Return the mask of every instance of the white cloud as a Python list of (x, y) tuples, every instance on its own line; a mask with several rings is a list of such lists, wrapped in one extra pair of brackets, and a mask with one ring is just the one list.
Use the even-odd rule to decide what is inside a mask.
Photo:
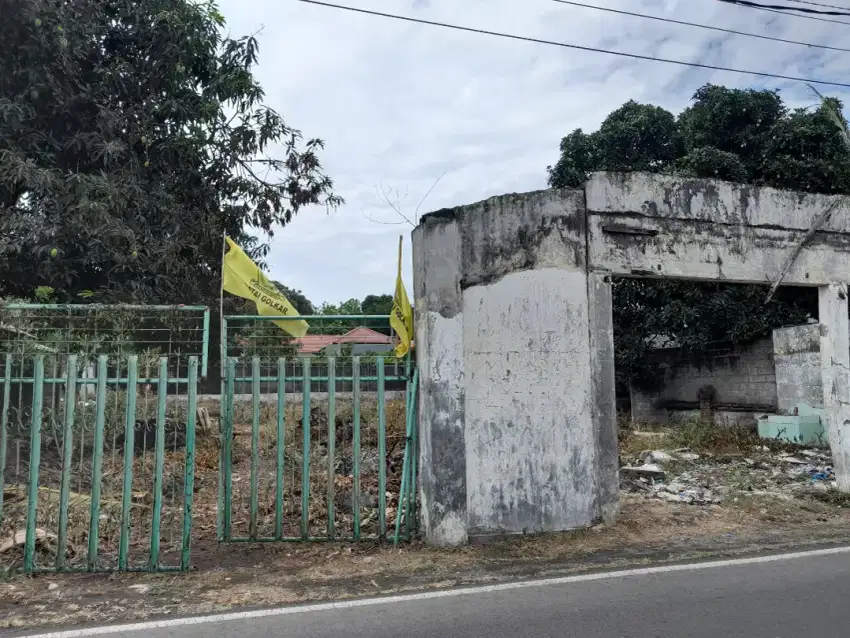
[[(321, 158), (347, 205), (329, 214), (318, 208), (304, 210), (292, 224), (276, 233), (268, 260), (273, 277), (303, 291), (313, 302), (334, 301), (393, 291), (397, 235), (405, 234), (405, 279), (411, 289), (409, 226), (372, 223), (367, 217), (391, 223), (399, 219), (375, 197), (377, 185), (409, 192), (402, 209), (409, 216), (436, 179), (446, 172), (420, 212), (477, 201), (492, 195), (545, 188), (547, 165), (557, 161), (559, 138), (578, 127), (593, 131), (607, 114), (629, 99), (658, 104), (676, 112), (685, 106), (695, 90), (708, 81), (738, 87), (778, 87), (791, 105), (812, 103), (807, 88), (791, 82), (642, 61), (396, 21), (287, 0), (219, 0), (233, 35), (244, 35), (261, 29), (258, 74), (271, 105), (308, 137), (322, 137), (328, 144)], [(618, 15), (541, 0), (338, 0), (338, 4), (544, 39), (707, 64), (841, 81), (849, 77), (850, 54), (796, 46)], [(704, 0), (585, 0), (591, 4), (850, 49), (850, 28)]]

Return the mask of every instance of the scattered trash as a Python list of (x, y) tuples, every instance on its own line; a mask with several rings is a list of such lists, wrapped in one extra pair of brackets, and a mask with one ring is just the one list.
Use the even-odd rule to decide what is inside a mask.
[(48, 590), (51, 591), (56, 589), (60, 586), (56, 583), (52, 582), (48, 584)]
[(664, 480), (666, 475), (664, 471), (657, 464), (645, 464), (640, 466), (629, 466), (620, 468), (620, 473), (628, 476), (643, 477), (658, 480)]
[[(788, 500), (812, 491), (827, 491), (835, 487), (835, 474), (828, 451), (813, 449), (802, 449), (794, 453), (787, 452), (773, 453), (766, 447), (751, 451), (752, 457), (735, 454), (697, 454), (687, 448), (672, 450), (646, 450), (629, 460), (621, 470), (621, 490), (642, 495), (646, 498), (693, 505), (712, 505), (728, 501), (737, 502), (739, 496), (746, 494)], [(674, 464), (686, 460), (687, 466)]]
[(658, 463), (673, 460), (674, 456), (669, 453), (664, 451), (656, 450), (658, 451), (653, 451), (649, 454), (649, 458), (652, 463)]
[[(26, 529), (20, 529), (15, 532), (7, 539), (0, 543), (0, 554), (5, 553), (17, 547), (23, 547), (26, 541)], [(36, 547), (40, 549), (46, 549), (56, 541), (58, 537), (40, 528), (35, 528), (35, 537)]]
[(145, 584), (136, 584), (128, 587), (128, 589), (140, 594), (147, 594), (151, 589), (151, 585)]

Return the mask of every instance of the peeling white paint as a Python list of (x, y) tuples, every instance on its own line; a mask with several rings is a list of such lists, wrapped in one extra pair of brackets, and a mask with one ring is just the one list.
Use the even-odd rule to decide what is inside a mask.
[(516, 533), (566, 529), (589, 524), (594, 517), (594, 449), (591, 392), (586, 276), (577, 270), (547, 268), (508, 274), (497, 282), (468, 289), (463, 296), (464, 317), (463, 330), (465, 385), (467, 503), (470, 529), (477, 533)]

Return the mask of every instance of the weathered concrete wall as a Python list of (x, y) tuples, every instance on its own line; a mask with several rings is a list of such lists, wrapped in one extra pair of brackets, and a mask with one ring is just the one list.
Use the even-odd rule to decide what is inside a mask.
[(773, 343), (778, 405), (779, 412), (789, 412), (800, 403), (804, 403), (814, 408), (823, 408), (823, 386), (821, 377), (820, 328), (818, 324), (805, 325), (778, 329), (773, 332)]
[[(423, 524), (429, 541), (446, 545), (470, 534), (516, 533), (567, 529), (588, 524), (601, 516), (602, 503), (598, 497), (597, 440), (611, 440), (611, 432), (602, 435), (594, 420), (595, 389), (588, 371), (591, 365), (590, 333), (585, 255), (583, 194), (576, 191), (544, 191), (520, 196), (494, 198), (478, 204), (426, 215), (414, 234), (417, 310), (419, 318), (417, 336), (418, 357), (430, 362), (420, 370), (422, 391), (421, 411)], [(441, 282), (455, 281), (436, 292), (433, 255), (451, 243), (451, 254), (460, 256), (442, 274)], [(445, 383), (442, 371), (454, 370), (463, 387), (452, 387), (451, 406), (433, 399), (438, 382)], [(453, 483), (463, 467), (465, 472), (464, 486), (447, 495), (425, 478), (450, 476)], [(441, 525), (441, 511), (458, 512), (449, 535)], [(435, 457), (436, 438), (451, 446), (453, 456)], [(615, 432), (606, 463), (617, 454)], [(444, 426), (448, 414), (457, 427)], [(449, 361), (453, 363), (439, 370), (432, 367)], [(459, 313), (456, 304), (458, 291), (462, 291)], [(607, 498), (616, 509), (616, 494)], [(437, 328), (451, 321), (452, 330)], [(444, 266), (452, 260), (441, 258)]]
[(719, 424), (752, 423), (762, 412), (775, 410), (777, 405), (777, 387), (773, 359), (773, 344), (771, 339), (764, 339), (745, 347), (718, 347), (708, 351), (699, 362), (685, 356), (676, 347), (653, 352), (651, 356), (660, 363), (664, 371), (664, 378), (657, 390), (646, 393), (635, 387), (631, 387), (632, 419), (638, 422), (677, 422), (698, 416), (699, 390), (710, 385), (716, 390), (714, 420)]
[(464, 399), (465, 394), (463, 356), (461, 276), (461, 238), (459, 225), (452, 216), (434, 214), (414, 231), (413, 241), (416, 349), (420, 371), (419, 426), (419, 447), (421, 518), (429, 542), (436, 545), (458, 545), (466, 542), (468, 530), (466, 510), (466, 461)]
[[(785, 284), (821, 286), (820, 354), (825, 409), (835, 425), (830, 426), (831, 446), (847, 448), (835, 456), (839, 486), (850, 488), (850, 386), (846, 283), (850, 250), (850, 217), (846, 200), (718, 182), (642, 174), (594, 174), (582, 191), (546, 191), (500, 197), (469, 206), (439, 211), (423, 217), (413, 236), (417, 350), (421, 378), (420, 429), (422, 524), (429, 543), (460, 544), (471, 534), (513, 533), (574, 527), (616, 515), (616, 441), (609, 275), (662, 277), (756, 283), (775, 281), (812, 222), (834, 201), (837, 208), (784, 274)], [(771, 370), (760, 370), (760, 385), (767, 385)], [(758, 391), (747, 379), (747, 401)]]
[(835, 201), (839, 202), (829, 219), (798, 256), (784, 278), (786, 284), (823, 285), (848, 279), (846, 260), (836, 259), (836, 252), (850, 253), (850, 218), (847, 198), (791, 192), (711, 180), (695, 180), (663, 175), (636, 173), (594, 173), (585, 186), (588, 215), (588, 257), (591, 270), (648, 277), (670, 277), (755, 283), (776, 281), (787, 257), (823, 210)]

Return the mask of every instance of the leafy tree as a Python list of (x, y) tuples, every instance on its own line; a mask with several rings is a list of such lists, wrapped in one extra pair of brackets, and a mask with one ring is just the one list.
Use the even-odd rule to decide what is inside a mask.
[[(818, 108), (788, 111), (777, 92), (762, 90), (741, 90), (708, 85), (694, 93), (692, 104), (676, 118), (659, 108), (630, 101), (609, 115), (597, 131), (589, 134), (577, 129), (561, 140), (559, 161), (548, 169), (550, 186), (573, 189), (586, 180), (589, 172), (599, 170), (668, 172), (698, 178), (716, 178), (811, 192), (850, 193), (850, 149), (836, 129), (835, 114), (842, 110), (840, 101), (826, 97)], [(742, 344), (767, 335), (775, 327), (800, 323), (817, 313), (817, 300), (813, 289), (781, 288), (769, 304), (764, 305), (767, 287), (655, 280), (620, 280), (615, 282), (614, 307), (615, 339), (619, 383), (630, 381), (651, 385), (656, 375), (646, 357), (652, 339), (660, 335), (678, 343), (690, 354), (698, 358), (710, 343), (722, 342)]]
[(224, 19), (213, 2), (185, 0), (77, 0), (71, 3), (46, 0), (0, 0), (0, 172), (0, 296), (29, 296), (37, 286), (51, 286), (59, 299), (75, 299), (86, 290), (95, 291), (97, 299), (195, 303), (217, 298), (222, 233), (226, 231), (257, 259), (266, 251), (247, 231), (252, 228), (271, 234), (274, 225), (284, 225), (307, 204), (339, 205), (340, 201), (317, 159), (322, 140), (306, 140), (263, 102), (264, 92), (252, 73), (259, 52), (255, 37), (230, 38), (223, 35)]
[(393, 295), (383, 294), (385, 295), (367, 295), (362, 302), (361, 306), (363, 314), (370, 315), (390, 315), (393, 305)]
[(271, 281), (284, 295), (296, 309), (300, 315), (312, 315), (316, 312), (312, 303), (300, 290), (292, 289), (277, 281)]

